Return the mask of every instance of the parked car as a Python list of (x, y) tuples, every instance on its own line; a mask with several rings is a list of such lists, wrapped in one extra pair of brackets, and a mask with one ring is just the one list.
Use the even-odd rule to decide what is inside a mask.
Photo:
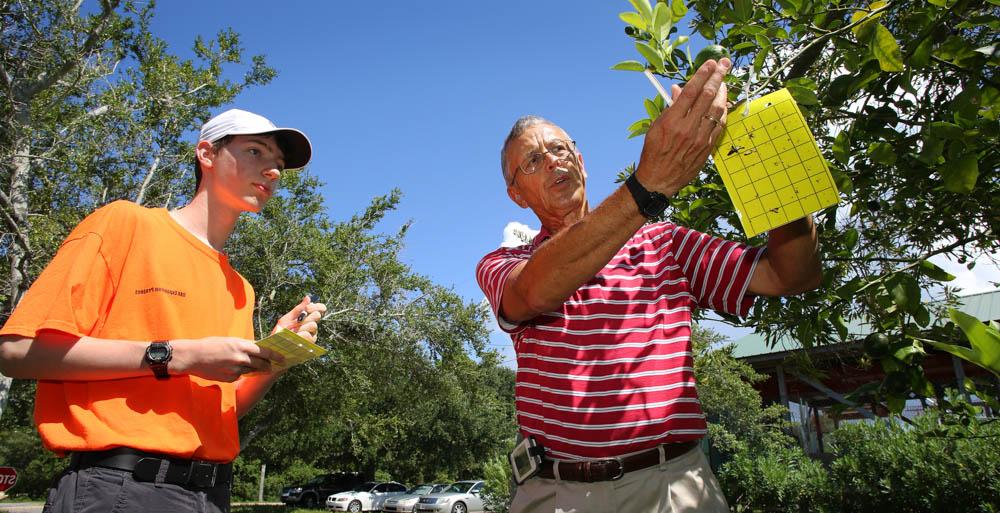
[(419, 498), (415, 512), (420, 513), (460, 513), (483, 512), (484, 506), (481, 494), (484, 485), (483, 481), (461, 481), (453, 484), (442, 492), (429, 494)]
[(280, 500), (287, 505), (301, 505), (309, 508), (322, 504), (323, 499), (331, 494), (352, 489), (365, 481), (364, 476), (356, 472), (338, 472), (320, 475), (304, 484), (284, 487), (281, 493)]
[(365, 511), (377, 511), (382, 508), (382, 504), (386, 498), (404, 494), (408, 490), (405, 486), (396, 482), (378, 482), (370, 481), (361, 484), (349, 491), (335, 494), (328, 496), (326, 500), (326, 507), (332, 511), (348, 511), (354, 513)]
[(388, 498), (384, 502), (382, 508), (382, 512), (387, 513), (409, 513), (414, 512), (418, 499), (422, 496), (434, 493), (439, 493), (448, 488), (449, 484), (421, 484), (411, 488), (405, 494)]

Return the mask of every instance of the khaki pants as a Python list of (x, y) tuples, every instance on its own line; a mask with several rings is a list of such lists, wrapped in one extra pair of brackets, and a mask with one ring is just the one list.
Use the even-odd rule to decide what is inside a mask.
[(512, 502), (511, 513), (607, 513), (611, 512), (630, 513), (729, 513), (729, 509), (721, 489), (702, 451), (697, 447), (687, 453), (660, 465), (628, 473), (619, 480), (593, 483), (585, 483), (555, 479), (531, 478), (518, 488)]

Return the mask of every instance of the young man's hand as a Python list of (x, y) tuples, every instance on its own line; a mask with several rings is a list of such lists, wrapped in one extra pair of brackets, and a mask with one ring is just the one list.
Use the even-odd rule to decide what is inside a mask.
[(300, 336), (312, 342), (316, 342), (318, 327), (318, 323), (322, 318), (323, 314), (328, 310), (324, 303), (313, 303), (310, 297), (307, 294), (300, 303), (278, 320), (272, 332), (272, 334), (278, 331), (282, 328), (296, 332)]
[(215, 381), (234, 382), (244, 374), (258, 372), (270, 373), (272, 369), (271, 364), (283, 362), (284, 357), (278, 353), (258, 345), (252, 340), (230, 337), (207, 337), (200, 339), (175, 339), (170, 342), (173, 349), (173, 356), (168, 365), (168, 373), (173, 374), (188, 374)]

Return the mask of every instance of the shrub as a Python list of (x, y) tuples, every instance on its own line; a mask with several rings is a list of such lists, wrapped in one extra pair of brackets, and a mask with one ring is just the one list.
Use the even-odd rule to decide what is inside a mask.
[(36, 431), (30, 427), (14, 427), (3, 430), (0, 436), (4, 440), (0, 445), (0, 466), (11, 466), (19, 471), (17, 484), (7, 492), (9, 496), (24, 496), (32, 499), (43, 500), (54, 481), (68, 465), (68, 460), (58, 458), (51, 452), (44, 448)]
[(1000, 427), (996, 423), (978, 424), (943, 430), (938, 415), (929, 414), (916, 419), (914, 427), (883, 423), (844, 426), (835, 433), (835, 448), (839, 456), (832, 464), (832, 473), (842, 490), (845, 511), (870, 512), (934, 512), (951, 511), (974, 512), (994, 512), (1000, 509)]
[(488, 461), (484, 467), (484, 485), (483, 496), (486, 507), (491, 513), (506, 513), (510, 512), (512, 472), (506, 455), (498, 454)]
[(782, 511), (821, 512), (836, 511), (837, 496), (833, 481), (820, 463), (810, 459), (797, 447), (777, 447), (768, 453), (752, 454), (745, 452), (737, 454), (720, 468), (718, 477), (730, 504), (737, 511)]

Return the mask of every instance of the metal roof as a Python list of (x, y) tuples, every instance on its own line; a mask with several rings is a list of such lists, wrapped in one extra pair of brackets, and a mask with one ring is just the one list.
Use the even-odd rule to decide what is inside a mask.
[[(778, 340), (772, 348), (768, 346), (763, 335), (754, 333), (735, 340), (733, 356), (737, 358), (744, 358), (753, 356), (777, 353), (801, 349), (801, 344), (792, 337), (784, 337)], [(958, 297), (958, 303), (956, 307), (961, 311), (984, 321), (996, 320), (1000, 322), (1000, 289), (997, 290)], [(870, 326), (859, 322), (848, 322), (848, 331), (853, 339), (862, 338), (871, 332)], [(932, 316), (932, 324), (938, 320)]]

